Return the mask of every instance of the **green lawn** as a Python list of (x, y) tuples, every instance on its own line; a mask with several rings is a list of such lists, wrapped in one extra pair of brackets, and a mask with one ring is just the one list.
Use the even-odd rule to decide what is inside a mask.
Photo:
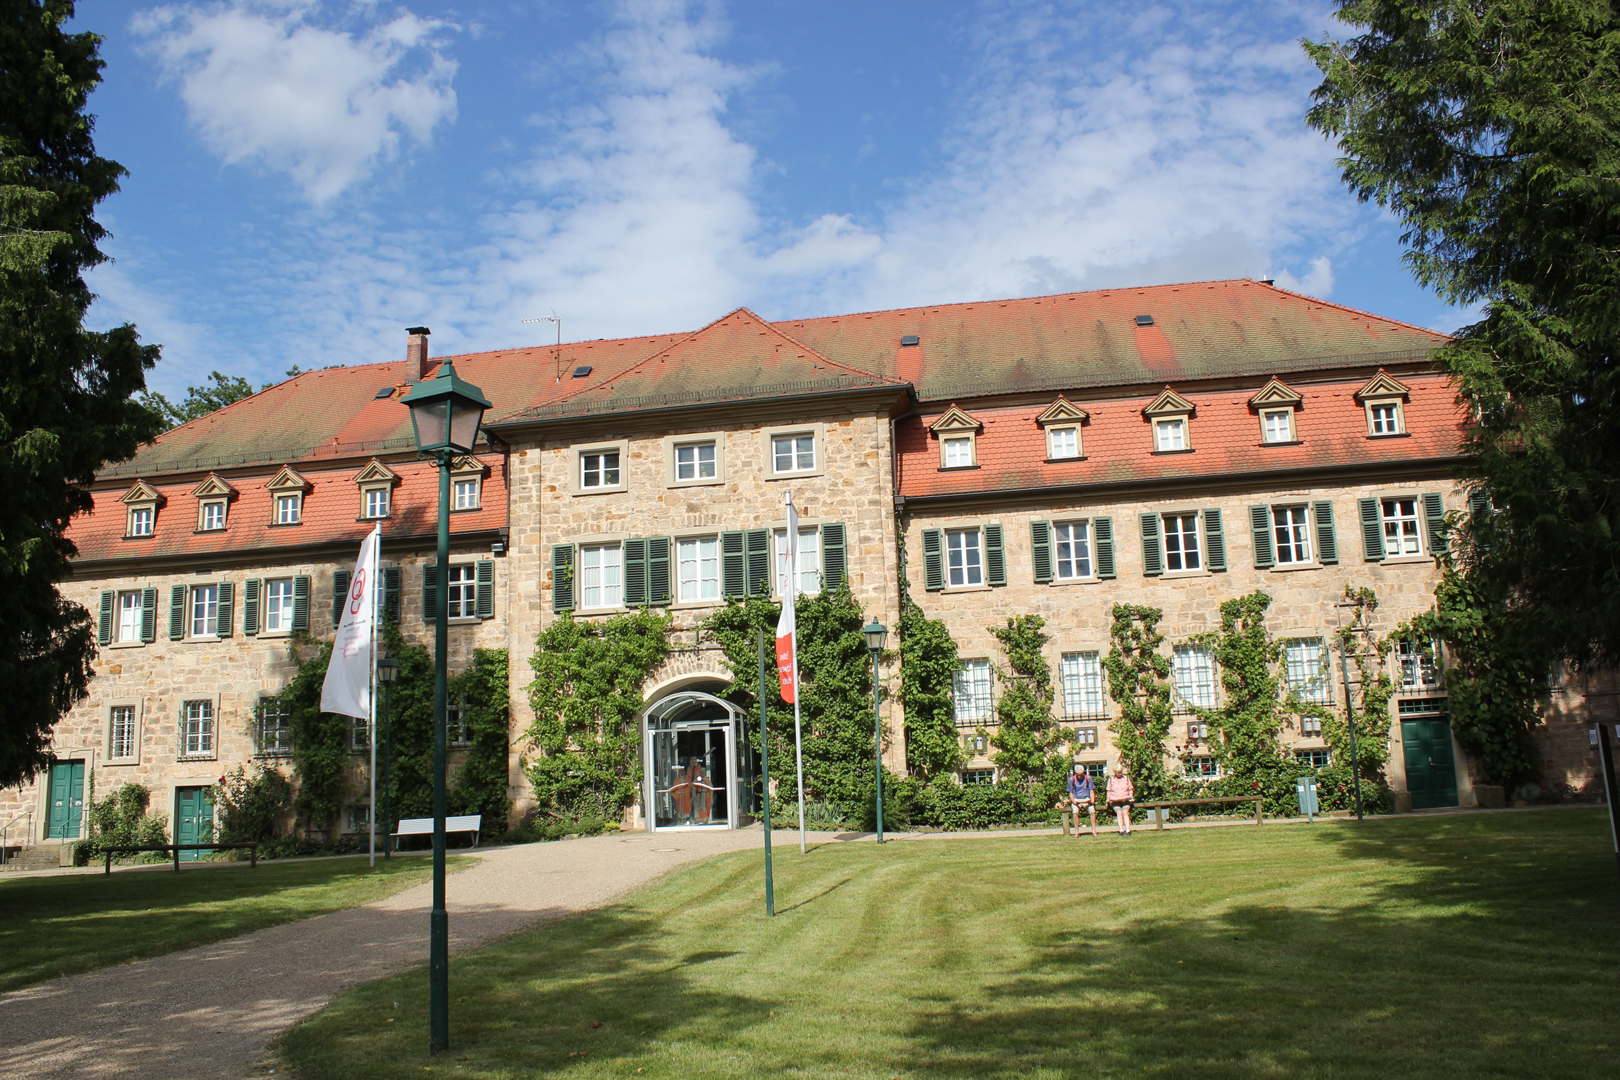
[(758, 853), (737, 854), (685, 869), (607, 909), (452, 959), (451, 1052), (429, 1059), (423, 970), (353, 990), (282, 1038), (282, 1062), (305, 1080), (422, 1076), (427, 1071), (459, 1077), (1080, 1077), (1612, 1077), (1620, 1041), (1620, 886), (1601, 811), (1558, 811), (1136, 833), (1130, 840), (1041, 838), (826, 846), (801, 858), (791, 845), (776, 848), (778, 918), (764, 918)]
[(411, 857), (382, 861), (371, 871), (361, 856), (280, 863), (191, 865), (177, 874), (166, 868), (117, 873), (0, 880), (0, 992), (51, 978), (149, 957), (364, 903), (428, 879), (432, 864), (425, 858)]

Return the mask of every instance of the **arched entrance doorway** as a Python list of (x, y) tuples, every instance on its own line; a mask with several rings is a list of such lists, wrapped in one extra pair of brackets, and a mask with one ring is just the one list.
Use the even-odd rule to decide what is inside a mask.
[(664, 697), (648, 708), (644, 716), (644, 787), (647, 825), (650, 831), (740, 827), (747, 809), (746, 765), (738, 758), (742, 743), (741, 710), (716, 696), (698, 690), (681, 690)]

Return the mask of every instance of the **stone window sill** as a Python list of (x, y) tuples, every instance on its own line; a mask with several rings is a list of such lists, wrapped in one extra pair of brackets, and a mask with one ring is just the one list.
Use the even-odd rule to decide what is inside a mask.
[(1320, 570), (1324, 568), (1322, 564), (1314, 562), (1302, 563), (1276, 564), (1269, 568), (1274, 572), (1286, 573), (1291, 572)]

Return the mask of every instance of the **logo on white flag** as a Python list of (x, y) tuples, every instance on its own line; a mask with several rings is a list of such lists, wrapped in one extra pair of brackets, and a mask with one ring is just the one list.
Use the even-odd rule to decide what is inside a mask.
[(372, 688), (371, 682), (376, 622), (376, 582), (380, 529), (378, 524), (363, 543), (355, 568), (347, 602), (343, 608), (322, 690), (321, 707), (323, 712), (366, 718), (370, 717)]

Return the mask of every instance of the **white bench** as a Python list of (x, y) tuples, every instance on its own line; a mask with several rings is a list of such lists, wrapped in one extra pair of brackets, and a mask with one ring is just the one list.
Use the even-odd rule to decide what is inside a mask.
[[(445, 834), (453, 833), (468, 832), (473, 833), (473, 845), (477, 846), (481, 825), (481, 815), (464, 815), (460, 816), (447, 816), (445, 820)], [(416, 819), (403, 819), (398, 822), (398, 830), (391, 834), (395, 837), (411, 835), (433, 835), (434, 818), (418, 818)]]

